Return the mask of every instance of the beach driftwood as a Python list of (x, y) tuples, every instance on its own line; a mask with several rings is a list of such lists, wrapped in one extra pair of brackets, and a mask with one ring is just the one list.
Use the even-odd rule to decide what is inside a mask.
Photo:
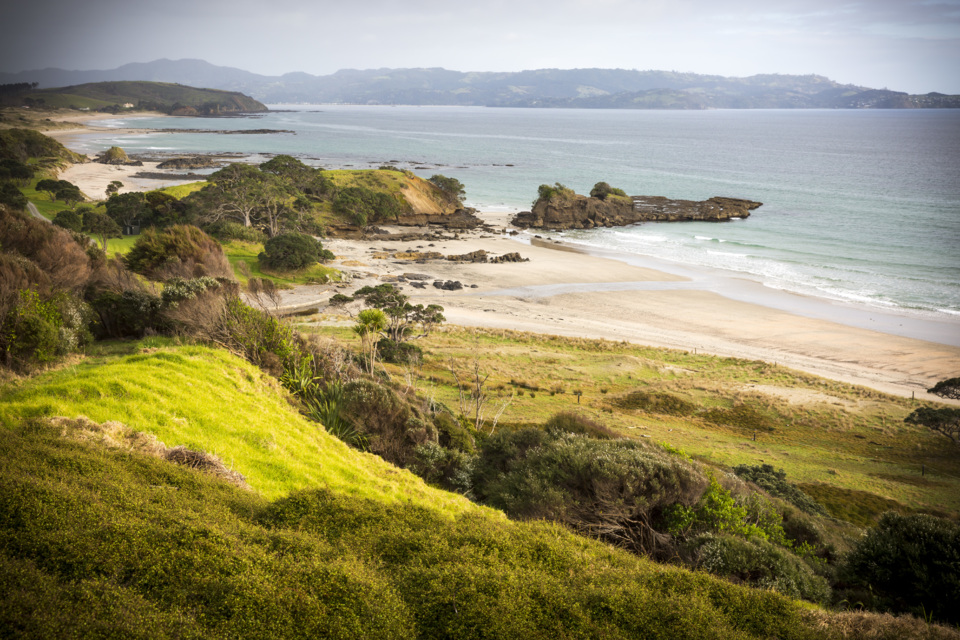
[(557, 230), (623, 226), (644, 222), (706, 221), (717, 222), (749, 217), (751, 211), (759, 207), (762, 203), (737, 198), (715, 197), (702, 201), (676, 200), (660, 196), (634, 196), (627, 198), (612, 198), (602, 199), (577, 195), (571, 198), (556, 198), (537, 202), (532, 211), (518, 213), (511, 222), (516, 227)]

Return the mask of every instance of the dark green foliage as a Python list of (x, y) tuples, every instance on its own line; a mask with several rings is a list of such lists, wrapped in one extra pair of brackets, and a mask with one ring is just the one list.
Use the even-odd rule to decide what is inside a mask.
[(206, 233), (219, 240), (225, 242), (232, 240), (238, 240), (257, 243), (263, 243), (267, 241), (267, 236), (261, 230), (254, 227), (247, 227), (237, 222), (226, 220), (221, 220), (204, 226), (203, 229)]
[(599, 439), (616, 439), (622, 437), (611, 429), (581, 414), (570, 412), (561, 412), (553, 416), (544, 424), (544, 428), (550, 433), (571, 433)]
[(960, 377), (956, 377), (937, 382), (932, 388), (928, 389), (928, 392), (949, 399), (960, 399)]
[(722, 577), (763, 589), (771, 589), (788, 596), (826, 604), (830, 598), (831, 590), (825, 579), (817, 575), (799, 558), (785, 549), (760, 538), (745, 539), (727, 534), (705, 534), (692, 539), (685, 547), (685, 552), (692, 555), (692, 564), (696, 567)]
[(907, 416), (905, 422), (926, 427), (949, 438), (956, 444), (960, 445), (960, 409), (951, 407), (936, 408), (926, 407), (920, 407)]
[(56, 304), (50, 301), (43, 301), (34, 290), (24, 290), (19, 292), (19, 299), (13, 309), (0, 322), (0, 345), (6, 366), (22, 370), (35, 363), (43, 364), (51, 361), (63, 352), (60, 348), (59, 330), (63, 321)]
[(419, 401), (414, 397), (406, 397), (386, 386), (367, 380), (359, 380), (346, 384), (343, 389), (342, 415), (365, 436), (368, 450), (399, 466), (405, 466), (412, 457), (417, 446), (430, 442), (437, 442), (438, 436), (435, 426), (418, 405)]
[(645, 553), (656, 553), (670, 538), (655, 531), (652, 524), (666, 507), (677, 504), (688, 505), (695, 503), (706, 485), (706, 478), (691, 465), (658, 449), (630, 440), (600, 440), (567, 433), (552, 435), (537, 428), (493, 435), (484, 443), (475, 473), (474, 491), (480, 501), (505, 510), (510, 516), (522, 519), (548, 519), (568, 525), (578, 531)]
[(264, 244), (264, 250), (259, 256), (261, 266), (271, 269), (286, 270), (299, 270), (316, 263), (324, 257), (322, 244), (314, 238), (306, 234), (294, 232), (280, 234), (271, 238)]
[(9, 181), (20, 186), (26, 186), (33, 175), (33, 171), (28, 165), (13, 158), (2, 158), (0, 161), (0, 182)]
[(81, 230), (92, 235), (98, 240), (101, 250), (105, 252), (107, 241), (111, 238), (117, 238), (121, 237), (121, 229), (117, 223), (111, 218), (105, 214), (95, 210), (89, 210), (84, 212), (82, 219), (82, 225)]
[(57, 213), (52, 222), (56, 225), (71, 231), (79, 232), (82, 231), (83, 225), (83, 216), (76, 210), (64, 210)]
[(576, 194), (573, 190), (558, 182), (552, 186), (545, 184), (541, 184), (538, 188), (538, 197), (532, 205), (536, 206), (538, 202), (547, 202), (554, 198), (564, 199), (564, 200), (573, 198)]
[(875, 528), (869, 530), (858, 542), (847, 558), (845, 568), (851, 580), (868, 589), (876, 598), (874, 605), (894, 611), (909, 611), (919, 615), (927, 614), (938, 620), (960, 624), (960, 609), (956, 606), (960, 599), (960, 524), (928, 515), (903, 516), (895, 513), (886, 513)]
[[(419, 326), (425, 335), (434, 327), (445, 321), (442, 306), (433, 304), (427, 306), (410, 304), (408, 296), (402, 293), (398, 287), (389, 283), (375, 286), (366, 286), (354, 292), (353, 299), (362, 299), (366, 307), (383, 311), (389, 321), (385, 336), (399, 345), (409, 339), (415, 328)], [(331, 298), (331, 305), (342, 306), (350, 301), (346, 296), (340, 297), (336, 295)]]
[(607, 182), (597, 182), (590, 192), (590, 196), (601, 200), (605, 200), (610, 195), (626, 197), (627, 194), (621, 189), (612, 187)]
[(78, 187), (69, 181), (49, 179), (44, 179), (37, 182), (34, 190), (41, 191), (50, 193), (53, 200), (60, 200), (68, 202), (75, 202), (83, 200), (83, 196)]
[(466, 193), (464, 185), (457, 179), (439, 174), (430, 177), (428, 181), (438, 188), (444, 194), (444, 198), (450, 203), (458, 206), (462, 204), (462, 200)]
[(389, 220), (397, 220), (402, 212), (402, 208), (399, 202), (387, 193), (374, 191), (363, 187), (348, 187), (339, 191), (333, 201), (333, 211), (346, 217), (357, 226), (362, 228), (371, 223)]
[(395, 364), (417, 364), (422, 362), (423, 354), (423, 350), (419, 347), (408, 342), (403, 342), (399, 343), (389, 338), (382, 338), (377, 344), (378, 352), (382, 361)]
[(130, 270), (155, 279), (166, 279), (179, 276), (188, 278), (204, 276), (232, 278), (233, 272), (220, 244), (196, 227), (188, 225), (175, 225), (163, 230), (147, 229), (139, 238), (125, 257), (125, 262)]
[(409, 470), (421, 477), (429, 484), (449, 491), (453, 491), (471, 497), (473, 466), (477, 457), (457, 450), (446, 448), (435, 442), (427, 442), (416, 447), (408, 464)]
[(650, 413), (685, 416), (693, 414), (696, 409), (696, 405), (674, 395), (664, 392), (650, 392), (637, 390), (612, 401), (614, 405), (622, 409), (633, 410), (640, 410)]
[(136, 224), (146, 227), (149, 223), (150, 210), (142, 192), (130, 192), (122, 194), (115, 193), (108, 198), (105, 205), (107, 215), (121, 227)]
[(476, 451), (476, 441), (470, 430), (453, 417), (446, 409), (434, 415), (434, 423), (438, 431), (438, 443), (445, 448), (472, 454)]
[(759, 486), (772, 495), (784, 499), (809, 514), (826, 515), (824, 507), (787, 480), (785, 470), (775, 470), (773, 466), (766, 464), (757, 466), (739, 465), (734, 467), (733, 472), (738, 476)]
[(226, 302), (224, 315), (222, 321), (222, 333), (219, 337), (235, 351), (241, 354), (250, 362), (279, 378), (284, 370), (290, 369), (303, 355), (302, 346), (298, 336), (292, 328), (277, 318), (263, 311), (250, 307), (237, 297), (230, 297)]
[(16, 186), (11, 181), (0, 181), (0, 206), (10, 208), (16, 210), (22, 210), (26, 208), (28, 200)]
[(94, 326), (94, 331), (99, 338), (110, 338), (143, 337), (147, 332), (167, 329), (161, 321), (160, 314), (162, 304), (159, 297), (143, 290), (130, 289), (119, 292), (115, 291), (102, 291), (90, 299), (90, 305), (99, 320)]
[(151, 226), (166, 227), (177, 224), (195, 224), (196, 217), (187, 204), (168, 194), (161, 191), (151, 191), (144, 195), (145, 210), (141, 212), (139, 220), (141, 227)]

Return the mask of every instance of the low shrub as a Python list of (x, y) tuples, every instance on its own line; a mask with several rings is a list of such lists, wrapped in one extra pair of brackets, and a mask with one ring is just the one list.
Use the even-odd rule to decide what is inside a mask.
[(419, 408), (391, 388), (369, 380), (357, 380), (343, 386), (342, 414), (365, 436), (368, 450), (399, 466), (406, 466), (411, 459), (417, 446), (430, 442), (437, 443), (438, 437), (435, 425)]
[(622, 437), (611, 429), (583, 415), (569, 411), (555, 414), (544, 425), (544, 429), (554, 434), (567, 433), (572, 433), (603, 440), (616, 439)]
[(783, 469), (777, 470), (769, 464), (757, 465), (759, 466), (739, 465), (734, 467), (733, 472), (742, 479), (752, 482), (772, 495), (784, 499), (808, 514), (826, 515), (826, 511), (822, 505), (791, 483), (786, 480), (786, 474)]
[(741, 403), (729, 408), (715, 407), (700, 414), (703, 419), (714, 424), (729, 426), (746, 431), (762, 431), (771, 432), (775, 429), (776, 421), (772, 416), (750, 404)]
[(843, 568), (850, 581), (867, 589), (874, 599), (873, 605), (882, 609), (931, 616), (938, 620), (956, 624), (960, 622), (960, 610), (956, 607), (960, 599), (960, 524), (948, 520), (927, 515), (914, 515), (904, 516), (894, 513), (885, 513), (875, 527), (871, 529), (860, 539), (847, 557)]
[(162, 304), (160, 297), (145, 290), (131, 289), (119, 292), (115, 291), (102, 291), (90, 298), (90, 305), (96, 315), (97, 319), (93, 326), (94, 333), (100, 338), (115, 338), (142, 337), (152, 332), (161, 332), (166, 329), (160, 315)]
[(438, 432), (438, 443), (445, 448), (470, 454), (476, 453), (476, 441), (471, 431), (457, 420), (447, 411), (434, 414), (433, 420)]
[(672, 394), (664, 392), (652, 392), (637, 390), (613, 400), (613, 404), (619, 408), (630, 410), (640, 410), (644, 412), (683, 416), (692, 415), (696, 409), (696, 405)]
[(396, 364), (417, 364), (423, 361), (423, 350), (418, 346), (409, 342), (397, 342), (388, 338), (383, 338), (377, 342), (377, 350), (381, 359), (385, 362)]
[(311, 236), (297, 232), (290, 232), (277, 235), (267, 241), (264, 245), (264, 251), (258, 255), (261, 266), (271, 269), (289, 271), (300, 270), (320, 261), (332, 259), (332, 253), (322, 248), (322, 243)]
[(416, 447), (408, 464), (408, 469), (422, 478), (428, 483), (446, 490), (460, 493), (469, 497), (472, 495), (472, 475), (476, 457), (458, 450), (446, 448), (435, 442), (427, 442)]
[(755, 587), (773, 589), (785, 595), (821, 603), (827, 603), (832, 592), (825, 579), (817, 575), (799, 558), (787, 550), (766, 540), (756, 538), (746, 539), (726, 534), (711, 534), (698, 535), (685, 546), (685, 551), (692, 555), (692, 564), (713, 574)]
[(174, 277), (191, 278), (206, 276), (233, 279), (233, 272), (220, 244), (197, 227), (186, 225), (174, 225), (161, 230), (150, 228), (143, 232), (125, 258), (126, 265), (130, 270), (156, 280), (166, 280)]

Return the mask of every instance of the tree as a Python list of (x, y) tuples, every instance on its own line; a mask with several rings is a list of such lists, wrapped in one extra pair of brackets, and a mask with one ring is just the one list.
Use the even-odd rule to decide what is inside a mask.
[(430, 305), (425, 308), (422, 304), (414, 305), (410, 304), (408, 297), (392, 284), (388, 283), (373, 287), (367, 285), (353, 293), (354, 297), (362, 299), (367, 307), (383, 310), (389, 324), (385, 329), (385, 337), (399, 344), (409, 340), (414, 328), (418, 325), (422, 327), (425, 335), (434, 327), (444, 321), (443, 307), (439, 305)]
[(105, 251), (108, 239), (121, 237), (121, 229), (114, 220), (107, 215), (94, 210), (90, 210), (84, 213), (83, 218), (82, 230), (86, 233), (93, 235), (99, 242), (101, 250)]
[(443, 193), (446, 201), (459, 207), (462, 206), (462, 200), (466, 193), (464, 185), (457, 179), (439, 174), (430, 177), (428, 181), (438, 188)]
[(72, 204), (84, 200), (84, 196), (78, 187), (67, 182), (68, 186), (63, 186), (54, 193), (54, 199), (63, 201)]
[(0, 182), (0, 204), (11, 209), (22, 210), (27, 206), (28, 200), (16, 186), (11, 182)]
[(83, 228), (83, 214), (78, 210), (64, 210), (57, 213), (52, 222), (56, 225), (71, 231), (81, 232)]
[(940, 408), (920, 407), (907, 416), (906, 423), (924, 426), (951, 439), (956, 444), (960, 445), (960, 409), (954, 408)]
[(33, 176), (33, 172), (29, 166), (13, 158), (4, 158), (0, 160), (0, 180), (8, 180), (20, 186), (26, 186), (29, 181)]
[(143, 194), (138, 191), (121, 194), (116, 193), (110, 196), (106, 202), (106, 214), (122, 227), (130, 226), (138, 222), (145, 225), (149, 212)]
[(111, 181), (108, 185), (105, 190), (105, 194), (109, 197), (114, 194), (118, 193), (119, 189), (123, 187), (123, 183), (119, 181)]
[(938, 382), (934, 387), (928, 389), (928, 392), (944, 398), (953, 399), (960, 399), (960, 377), (955, 377)]
[(377, 343), (381, 333), (387, 328), (387, 318), (383, 311), (376, 309), (365, 309), (358, 314), (357, 323), (352, 329), (361, 339), (362, 350), (367, 357), (368, 371), (372, 375), (377, 355)]
[(364, 187), (347, 187), (339, 192), (333, 202), (333, 210), (338, 213), (347, 217), (360, 228), (366, 227), (369, 223), (391, 218), (398, 220), (402, 210), (401, 206), (393, 197), (386, 193), (373, 191)]
[(329, 251), (323, 249), (322, 244), (317, 240), (309, 235), (297, 232), (279, 234), (271, 238), (264, 244), (264, 251), (260, 253), (258, 257), (263, 267), (287, 270), (299, 270), (316, 263), (322, 259), (332, 257)]
[(200, 192), (209, 197), (218, 217), (229, 217), (241, 222), (247, 227), (253, 226), (256, 211), (261, 202), (262, 172), (256, 167), (240, 163), (233, 163), (209, 176), (207, 180), (211, 183)]

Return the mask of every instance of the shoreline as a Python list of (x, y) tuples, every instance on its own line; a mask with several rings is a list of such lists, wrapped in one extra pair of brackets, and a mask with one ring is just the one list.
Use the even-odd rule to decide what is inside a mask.
[[(927, 334), (922, 320), (878, 310), (874, 311), (769, 288), (740, 274), (720, 274), (642, 256), (612, 254), (577, 245), (533, 238), (529, 233), (512, 236), (472, 230), (456, 240), (401, 242), (382, 236), (366, 241), (327, 239), (323, 244), (338, 256), (332, 264), (350, 278), (350, 284), (303, 286), (283, 293), (281, 307), (323, 306), (330, 295), (394, 279), (406, 273), (423, 274), (434, 280), (458, 280), (468, 287), (460, 291), (403, 287), (414, 304), (442, 304), (449, 324), (630, 342), (768, 362), (902, 396), (944, 401), (924, 391), (938, 381), (960, 373), (960, 323), (941, 322), (938, 335)], [(112, 179), (124, 182), (124, 191), (152, 189), (190, 181), (133, 179), (134, 172), (154, 170), (145, 162), (143, 167), (120, 167), (90, 163), (70, 167), (60, 178), (77, 183), (85, 193), (100, 194)], [(531, 262), (498, 264), (431, 261), (424, 264), (401, 260), (373, 258), (374, 251), (438, 251), (446, 255), (470, 253), (481, 248), (494, 256), (517, 251)], [(81, 123), (106, 118), (81, 116), (72, 120), (84, 128), (50, 132), (67, 147), (78, 135), (125, 131), (121, 129), (91, 129)], [(496, 228), (509, 228), (510, 211), (481, 212), (480, 217)], [(949, 343), (936, 342), (941, 333)]]

